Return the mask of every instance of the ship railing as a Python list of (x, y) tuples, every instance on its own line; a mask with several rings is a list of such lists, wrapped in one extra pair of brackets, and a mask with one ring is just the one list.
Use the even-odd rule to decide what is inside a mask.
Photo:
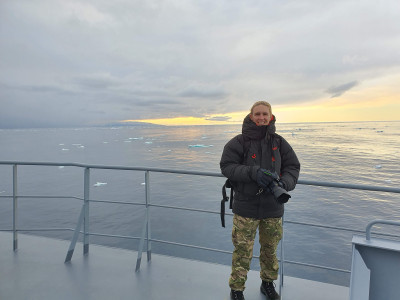
[[(83, 234), (83, 255), (89, 254), (89, 236), (96, 236), (139, 240), (138, 254), (135, 270), (139, 272), (145, 243), (147, 252), (147, 260), (151, 261), (151, 242), (162, 243), (172, 245), (217, 252), (221, 253), (232, 254), (232, 251), (228, 251), (219, 249), (204, 247), (196, 245), (186, 244), (152, 238), (151, 234), (150, 217), (150, 207), (164, 208), (214, 214), (220, 214), (220, 211), (215, 211), (175, 206), (152, 204), (150, 194), (151, 188), (150, 173), (161, 173), (187, 175), (219, 177), (225, 177), (219, 173), (180, 170), (144, 167), (135, 167), (100, 165), (96, 165), (76, 163), (40, 162), (0, 161), (0, 165), (8, 165), (12, 166), (12, 195), (0, 195), (0, 198), (13, 198), (13, 224), (12, 229), (0, 229), (0, 231), (13, 231), (13, 247), (14, 251), (18, 249), (18, 232), (53, 231), (73, 231), (73, 235), (66, 255), (65, 262), (69, 262), (72, 258), (79, 235)], [(18, 190), (18, 166), (42, 166), (75, 167), (84, 169), (83, 198), (72, 196), (61, 196), (19, 195)], [(41, 199), (50, 198), (64, 198), (77, 199), (83, 201), (80, 214), (75, 228), (20, 228), (18, 225), (18, 199), (23, 198)], [(143, 203), (139, 203), (90, 199), (90, 173), (91, 169), (116, 170), (141, 171), (145, 173), (145, 198)], [(89, 208), (90, 204), (95, 202), (118, 204), (140, 205), (145, 206), (145, 213), (142, 227), (141, 236), (126, 236), (89, 232)], [(298, 184), (303, 185), (371, 191), (394, 193), (400, 194), (400, 188), (338, 183), (304, 180), (299, 180)], [(350, 270), (319, 265), (285, 259), (284, 245), (285, 237), (284, 233), (279, 247), (280, 275), (280, 291), (283, 284), (284, 272), (284, 264), (290, 264), (321, 269), (331, 271), (350, 273)], [(320, 224), (287, 220), (283, 217), (283, 224), (291, 224), (315, 227), (324, 229), (344, 231), (364, 234), (366, 230), (358, 230), (350, 228)], [(385, 233), (378, 233), (381, 235), (390, 237), (399, 238), (399, 236)], [(225, 214), (232, 215), (230, 212)]]

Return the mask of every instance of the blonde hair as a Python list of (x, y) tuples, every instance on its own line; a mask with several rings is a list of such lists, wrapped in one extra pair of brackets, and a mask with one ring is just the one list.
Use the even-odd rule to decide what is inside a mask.
[(272, 108), (270, 104), (271, 103), (269, 103), (265, 101), (259, 101), (255, 102), (251, 108), (250, 113), (251, 114), (253, 114), (253, 110), (256, 106), (261, 105), (267, 106), (269, 109), (270, 114), (272, 115)]

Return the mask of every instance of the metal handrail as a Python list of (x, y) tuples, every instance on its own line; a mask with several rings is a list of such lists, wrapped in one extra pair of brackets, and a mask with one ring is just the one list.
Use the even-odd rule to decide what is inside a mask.
[[(67, 262), (71, 260), (74, 249), (79, 234), (84, 234), (84, 255), (89, 252), (89, 235), (133, 239), (140, 239), (136, 269), (137, 271), (140, 267), (141, 257), (145, 241), (147, 244), (147, 259), (151, 260), (151, 242), (155, 242), (205, 250), (232, 254), (232, 251), (228, 251), (155, 239), (151, 238), (151, 234), (149, 212), (149, 207), (154, 207), (174, 209), (208, 213), (219, 214), (219, 212), (207, 210), (173, 206), (153, 204), (150, 203), (150, 187), (149, 176), (150, 172), (204, 176), (219, 177), (225, 177), (219, 173), (168, 169), (144, 167), (136, 167), (97, 165), (77, 163), (39, 162), (0, 161), (0, 165), (13, 165), (13, 195), (1, 195), (0, 198), (13, 198), (14, 209), (13, 210), (13, 229), (8, 231), (13, 231), (14, 235), (14, 251), (18, 246), (17, 232), (22, 231), (34, 231), (63, 230), (74, 231), (74, 235), (65, 261)], [(17, 166), (66, 166), (84, 168), (84, 197), (60, 196), (44, 196), (18, 195), (17, 190)], [(53, 228), (27, 229), (17, 228), (17, 198), (69, 198), (84, 201), (76, 229), (66, 228)], [(90, 169), (105, 169), (118, 170), (141, 171), (145, 172), (145, 186), (146, 188), (145, 203), (138, 203), (90, 199), (89, 194)], [(142, 235), (138, 237), (105, 234), (89, 232), (89, 202), (97, 202), (117, 204), (142, 205), (146, 208), (145, 218), (142, 230)], [(305, 185), (374, 191), (394, 193), (400, 193), (400, 188), (361, 185), (303, 180), (299, 180), (297, 184)], [(346, 270), (311, 264), (293, 261), (285, 260), (283, 252), (283, 240), (282, 238), (280, 260), (282, 264), (281, 275), (283, 280), (283, 263), (295, 264), (305, 266), (350, 273), (350, 271)], [(322, 228), (362, 233), (365, 231), (351, 229), (347, 228), (284, 220), (284, 223), (311, 226)], [(386, 234), (387, 236), (398, 237), (398, 236)], [(80, 230), (83, 225), (83, 231)]]
[(393, 221), (387, 220), (373, 220), (367, 225), (366, 230), (366, 240), (370, 240), (371, 236), (371, 230), (373, 225), (378, 224), (382, 224), (393, 225), (400, 226), (400, 222)]

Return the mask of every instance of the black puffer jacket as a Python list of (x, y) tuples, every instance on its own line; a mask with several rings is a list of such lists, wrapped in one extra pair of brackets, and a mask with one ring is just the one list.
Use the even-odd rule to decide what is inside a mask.
[(225, 145), (220, 162), (220, 167), (223, 175), (227, 177), (233, 183), (235, 192), (233, 204), (233, 213), (246, 217), (260, 219), (283, 216), (284, 206), (276, 201), (271, 193), (266, 191), (258, 195), (259, 189), (257, 182), (257, 171), (260, 167), (269, 170), (277, 172), (287, 191), (290, 191), (294, 189), (298, 179), (300, 170), (300, 164), (293, 149), (284, 138), (275, 133), (275, 118), (274, 115), (268, 126), (258, 126), (252, 121), (248, 115), (244, 120), (241, 134), (233, 138)]

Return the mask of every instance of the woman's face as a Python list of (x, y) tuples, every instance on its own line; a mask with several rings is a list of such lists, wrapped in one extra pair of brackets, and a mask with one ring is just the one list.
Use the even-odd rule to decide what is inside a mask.
[(251, 120), (257, 125), (257, 126), (268, 125), (271, 119), (271, 114), (268, 107), (264, 105), (258, 105), (253, 108), (253, 112), (250, 115)]

